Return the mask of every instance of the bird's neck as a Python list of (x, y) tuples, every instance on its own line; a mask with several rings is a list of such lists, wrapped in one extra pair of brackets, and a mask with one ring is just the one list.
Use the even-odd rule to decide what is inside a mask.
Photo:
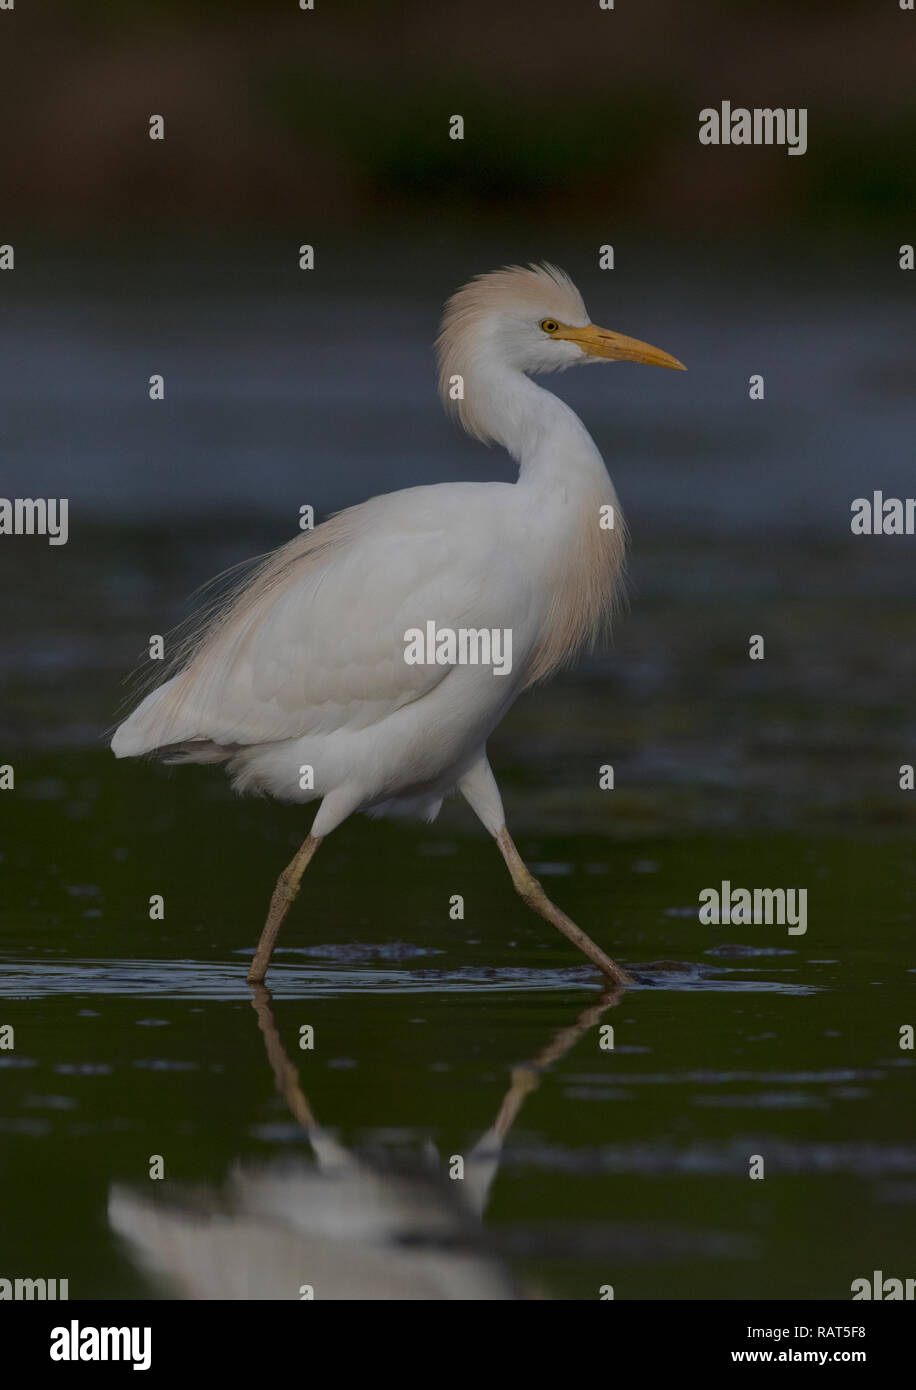
[(557, 397), (519, 371), (504, 368), (472, 375), (465, 386), (473, 411), (473, 432), (501, 444), (519, 465), (519, 486), (548, 490), (557, 487), (588, 490), (610, 488), (610, 481), (602, 458), (593, 440), (575, 412)]
[(529, 685), (569, 662), (580, 648), (599, 637), (608, 627), (620, 582), (626, 534), (613, 486), (598, 450), (581, 421), (567, 405), (517, 371), (487, 372), (473, 398), (476, 425), (507, 449), (520, 466), (516, 497), (524, 520), (525, 564), (538, 570), (544, 581), (541, 591), (545, 602), (540, 635), (525, 664), (524, 679)]

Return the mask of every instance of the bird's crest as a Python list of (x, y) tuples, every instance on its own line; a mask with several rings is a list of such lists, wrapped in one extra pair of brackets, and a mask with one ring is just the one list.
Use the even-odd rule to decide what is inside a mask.
[(496, 315), (515, 315), (526, 318), (532, 315), (555, 317), (559, 322), (584, 326), (590, 320), (581, 295), (566, 271), (545, 262), (526, 266), (510, 266), (476, 276), (453, 294), (446, 304), (436, 345), (439, 368), (439, 393), (446, 410), (457, 415), (464, 428), (473, 436), (487, 443), (491, 437), (474, 411), (470, 393), (455, 395), (455, 378), (460, 377), (465, 384), (473, 363), (481, 354), (486, 323)]

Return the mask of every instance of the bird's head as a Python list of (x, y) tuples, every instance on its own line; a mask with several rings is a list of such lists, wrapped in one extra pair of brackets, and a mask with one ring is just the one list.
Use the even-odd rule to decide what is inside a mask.
[[(446, 305), (437, 346), (440, 370), (440, 390), (446, 405), (455, 401), (454, 379), (505, 368), (528, 374), (554, 371), (590, 361), (629, 361), (686, 371), (680, 360), (645, 342), (593, 325), (577, 288), (565, 272), (547, 263), (528, 267), (509, 267), (479, 276), (457, 291)], [(461, 412), (466, 427), (483, 437), (483, 432), (475, 429), (472, 412)]]

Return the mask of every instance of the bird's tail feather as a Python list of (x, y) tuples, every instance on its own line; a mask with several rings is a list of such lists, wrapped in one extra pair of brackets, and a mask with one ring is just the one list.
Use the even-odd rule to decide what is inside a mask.
[(182, 737), (175, 729), (174, 709), (179, 693), (175, 688), (180, 679), (180, 674), (153, 690), (116, 730), (111, 742), (112, 750), (117, 758), (135, 757), (155, 751), (166, 762), (186, 762), (215, 763), (229, 760), (238, 750), (236, 745), (221, 745), (205, 738)]

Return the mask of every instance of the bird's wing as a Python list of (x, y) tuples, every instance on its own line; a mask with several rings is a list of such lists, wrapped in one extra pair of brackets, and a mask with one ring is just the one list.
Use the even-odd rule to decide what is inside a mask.
[[(333, 730), (366, 728), (411, 701), (421, 699), (448, 676), (449, 666), (405, 662), (405, 633), (432, 620), (440, 627), (509, 627), (529, 613), (531, 599), (528, 584), (505, 547), (496, 542), (496, 521), (465, 484), (393, 493), (343, 512), (277, 551), (206, 631), (185, 669), (151, 694), (118, 731), (113, 746), (121, 756), (193, 740), (239, 745), (285, 740)], [(433, 499), (428, 494), (448, 492), (457, 497)]]

